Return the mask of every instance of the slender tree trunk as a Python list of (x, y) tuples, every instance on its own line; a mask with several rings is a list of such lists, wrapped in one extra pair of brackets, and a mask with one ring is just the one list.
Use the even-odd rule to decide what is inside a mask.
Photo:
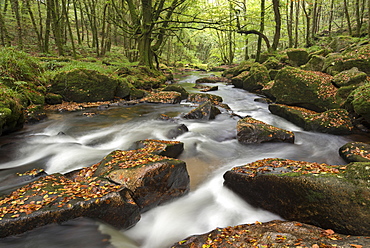
[(289, 48), (293, 47), (294, 42), (293, 31), (293, 21), (294, 5), (294, 1), (290, 1), (289, 6), (288, 4), (286, 9), (287, 21), (287, 25), (288, 41), (289, 39), (288, 46)]
[(12, 10), (16, 18), (17, 28), (17, 37), (18, 43), (17, 45), (20, 50), (24, 49), (23, 48), (23, 33), (21, 17), (20, 12), (19, 5), (19, 1), (17, 0), (11, 0), (10, 2), (11, 4)]
[(367, 5), (368, 9), (368, 36), (370, 39), (370, 0), (368, 0), (368, 7)]
[(275, 32), (272, 46), (272, 50), (276, 51), (279, 44), (281, 28), (281, 22), (280, 7), (279, 0), (273, 0), (274, 17), (275, 21)]
[[(265, 0), (261, 0), (261, 8), (260, 25), (260, 29), (259, 31), (262, 35), (264, 31), (265, 21)], [(259, 62), (260, 60), (261, 51), (262, 43), (262, 39), (260, 35), (257, 42), (257, 46), (256, 61)]]
[(296, 8), (295, 25), (295, 42), (294, 47), (296, 48), (298, 47), (299, 39), (299, 21), (300, 5), (300, 0), (297, 0), (296, 3)]
[(312, 9), (309, 5), (307, 9), (305, 0), (303, 0), (302, 3), (302, 8), (304, 12), (306, 19), (306, 46), (309, 47), (312, 45), (311, 42), (311, 23), (311, 15)]
[(31, 21), (33, 27), (37, 37), (39, 50), (42, 52), (43, 52), (44, 48), (42, 33), (39, 31), (39, 27), (37, 26), (35, 18), (30, 5), (29, 0), (26, 0), (26, 5)]
[(66, 26), (69, 35), (72, 48), (72, 52), (73, 56), (75, 59), (77, 58), (75, 45), (74, 40), (73, 34), (69, 19), (67, 5), (65, 1), (66, 0), (62, 0), (62, 8), (63, 16), (64, 16), (66, 21), (65, 21), (67, 28)]
[(80, 31), (78, 15), (77, 10), (77, 0), (73, 0), (73, 8), (74, 12), (75, 24), (76, 31), (78, 44), (81, 45), (82, 43)]
[(328, 32), (329, 30), (329, 35), (331, 38), (332, 30), (332, 25), (334, 13), (334, 0), (331, 0), (330, 9), (329, 23)]
[(343, 0), (344, 6), (345, 16), (347, 21), (348, 31), (350, 36), (352, 36), (352, 33), (351, 22), (348, 8), (347, 3), (348, 0)]

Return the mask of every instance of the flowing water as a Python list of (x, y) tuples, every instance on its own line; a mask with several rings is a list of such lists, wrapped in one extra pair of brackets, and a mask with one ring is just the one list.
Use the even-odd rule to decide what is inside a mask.
[[(287, 121), (270, 113), (267, 108), (267, 104), (254, 101), (258, 96), (222, 83), (218, 83), (219, 90), (210, 93), (221, 96), (236, 115), (249, 116), (278, 127), (293, 131), (295, 135), (295, 144), (277, 143), (242, 145), (235, 139), (237, 118), (225, 110), (213, 121), (186, 120), (181, 118), (181, 114), (189, 112), (194, 106), (185, 103), (173, 105), (155, 104), (148, 104), (102, 109), (92, 109), (76, 112), (50, 114), (47, 121), (27, 127), (20, 132), (0, 138), (0, 191), (9, 193), (15, 185), (7, 185), (6, 181), (16, 172), (23, 172), (37, 167), (44, 168), (47, 173), (66, 172), (96, 163), (113, 150), (120, 149), (129, 149), (133, 142), (143, 139), (159, 139), (168, 140), (167, 131), (179, 124), (185, 124), (190, 130), (175, 139), (184, 143), (185, 150), (179, 159), (186, 161), (191, 180), (191, 192), (187, 195), (144, 213), (139, 223), (128, 231), (116, 230), (104, 224), (83, 218), (60, 224), (50, 225), (16, 236), (0, 239), (0, 247), (77, 247), (164, 248), (191, 235), (207, 232), (217, 227), (272, 220), (281, 218), (267, 211), (252, 207), (229, 190), (223, 187), (223, 173), (235, 166), (241, 165), (260, 159), (271, 157), (334, 164), (344, 164), (338, 153), (339, 147), (355, 138), (347, 136), (337, 136), (319, 133), (307, 132)], [(181, 79), (181, 84), (190, 92), (200, 92), (192, 87), (196, 79), (207, 74), (193, 73)], [(175, 117), (176, 122), (158, 120), (160, 113)], [(86, 117), (83, 112), (95, 112), (94, 116)]]

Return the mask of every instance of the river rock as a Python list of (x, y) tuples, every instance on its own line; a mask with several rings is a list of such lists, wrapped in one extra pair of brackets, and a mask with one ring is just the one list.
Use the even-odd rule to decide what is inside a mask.
[(203, 93), (190, 93), (187, 99), (188, 102), (199, 103), (203, 103), (209, 101), (213, 103), (213, 104), (217, 104), (223, 102), (223, 101), (222, 97), (216, 95)]
[(143, 140), (137, 141), (131, 146), (131, 150), (144, 149), (151, 146), (155, 146), (157, 148), (150, 150), (151, 154), (152, 154), (169, 157), (172, 158), (178, 158), (184, 150), (184, 143), (177, 141), (168, 141), (160, 140), (146, 139), (148, 140)]
[(283, 142), (294, 143), (294, 136), (293, 132), (278, 128), (255, 119), (250, 117), (246, 117), (238, 121), (237, 126), (237, 138), (240, 143), (245, 144), (257, 143), (270, 142)]
[(339, 87), (354, 85), (358, 85), (365, 82), (367, 78), (367, 74), (358, 70), (359, 69), (355, 67), (349, 70), (343, 71), (339, 73), (333, 77), (333, 83), (336, 87), (340, 88)]
[(194, 248), (217, 247), (227, 248), (242, 247), (247, 247), (251, 248), (258, 247), (310, 247), (314, 248), (325, 247), (336, 247), (361, 248), (370, 247), (370, 241), (368, 237), (358, 236), (350, 236), (338, 234), (329, 229), (326, 230), (318, 227), (294, 221), (284, 221), (277, 220), (264, 223), (257, 222), (254, 224), (246, 224), (221, 228), (217, 228), (207, 233), (198, 235), (191, 236), (174, 244), (171, 248)]
[(361, 142), (350, 142), (340, 147), (339, 152), (340, 156), (348, 163), (353, 162), (370, 162), (370, 144), (365, 143)]
[(287, 54), (291, 64), (295, 66), (299, 66), (303, 65), (307, 63), (309, 59), (309, 55), (307, 51), (304, 49), (298, 48), (294, 48), (296, 49), (291, 49), (287, 50)]
[(223, 70), (222, 76), (227, 78), (231, 78), (236, 76), (240, 74), (245, 71), (249, 71), (252, 66), (255, 63), (248, 61), (244, 61), (238, 65), (228, 69), (224, 71)]
[(188, 113), (183, 116), (183, 118), (188, 119), (193, 119), (210, 120), (215, 119), (215, 117), (219, 114), (221, 114), (221, 112), (214, 104), (209, 101), (207, 101), (200, 105), (196, 108), (192, 110)]
[(178, 92), (174, 91), (162, 91), (158, 92), (154, 92), (145, 97), (141, 99), (140, 98), (140, 102), (154, 103), (158, 103), (175, 104), (180, 103), (182, 98), (182, 94)]
[(315, 225), (325, 229), (331, 229), (339, 233), (353, 235), (361, 235), (366, 236), (370, 235), (370, 211), (369, 207), (370, 201), (369, 183), (370, 169), (369, 163), (352, 163), (345, 166), (339, 166), (284, 159), (269, 158), (261, 160), (234, 168), (224, 174), (224, 184), (254, 206), (262, 208), (277, 214), (287, 220), (293, 220)]
[(352, 91), (348, 97), (345, 104), (345, 108), (350, 112), (354, 113), (364, 118), (367, 123), (370, 124), (370, 101), (369, 103), (370, 95), (370, 83), (363, 84), (365, 85), (360, 86)]
[(333, 134), (341, 135), (349, 134), (354, 132), (354, 127), (351, 119), (348, 114), (347, 110), (343, 109), (334, 109), (330, 110), (320, 113), (310, 110), (303, 108), (278, 104), (270, 104), (268, 108), (269, 108), (270, 112), (276, 115), (280, 116), (289, 121), (301, 127), (305, 130), (310, 131), (314, 131)]
[(172, 84), (167, 86), (161, 91), (173, 91), (181, 93), (181, 100), (183, 100), (187, 99), (187, 98), (189, 94), (181, 85), (176, 84)]
[(231, 82), (235, 87), (244, 89), (251, 92), (260, 92), (261, 89), (271, 80), (270, 77), (269, 73), (267, 69), (264, 65), (258, 63), (254, 63), (251, 67), (249, 71), (245, 71), (243, 72), (237, 76), (232, 78)]
[(108, 155), (100, 162), (87, 170), (79, 172), (78, 177), (86, 177), (90, 174), (97, 177), (101, 177), (120, 185), (124, 186), (132, 191), (132, 195), (135, 201), (139, 206), (142, 212), (150, 209), (165, 202), (186, 194), (189, 190), (189, 176), (187, 171), (185, 162), (157, 154), (170, 154), (174, 152), (165, 148), (172, 147), (174, 151), (180, 147), (175, 145), (171, 146), (171, 144), (178, 144), (181, 142), (173, 141), (157, 141), (145, 140), (143, 148), (126, 151), (117, 150), (112, 152)]
[(323, 56), (316, 55), (312, 55), (309, 60), (305, 65), (304, 65), (300, 67), (304, 70), (313, 71), (323, 71), (323, 70), (325, 59)]
[(227, 79), (223, 77), (214, 76), (210, 76), (208, 77), (204, 77), (196, 79), (196, 84), (207, 83), (214, 83), (223, 82), (227, 81)]
[(169, 130), (167, 133), (166, 137), (170, 139), (174, 139), (183, 134), (189, 131), (188, 127), (184, 124), (180, 124), (178, 125), (174, 128)]
[(62, 95), (64, 101), (85, 102), (104, 101), (113, 100), (116, 92), (117, 87), (121, 81), (119, 80), (94, 70), (85, 69), (81, 68), (77, 68), (68, 71), (64, 71), (60, 72), (51, 80), (49, 88), (49, 92)]
[(217, 91), (218, 90), (218, 86), (212, 86), (200, 85), (196, 85), (192, 88), (200, 89), (201, 93), (202, 92)]
[(79, 217), (86, 217), (98, 219), (111, 225), (117, 228), (127, 228), (137, 223), (140, 218), (139, 212), (139, 208), (133, 200), (128, 190), (108, 181), (91, 177), (87, 180), (70, 179), (60, 174), (53, 174), (41, 178), (14, 191), (10, 195), (3, 197), (0, 201), (0, 206), (2, 209), (0, 216), (0, 237), (4, 237), (17, 234), (48, 224), (61, 222)]
[(321, 72), (307, 71), (288, 66), (280, 70), (280, 71), (276, 76), (274, 82), (268, 91), (268, 94), (273, 96), (277, 103), (302, 107), (319, 112), (325, 111), (331, 109), (335, 109), (340, 107), (336, 101), (335, 96), (337, 89), (331, 82), (332, 76)]

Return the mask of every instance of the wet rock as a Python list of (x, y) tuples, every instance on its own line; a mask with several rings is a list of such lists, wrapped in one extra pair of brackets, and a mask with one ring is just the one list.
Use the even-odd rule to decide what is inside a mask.
[(258, 63), (254, 63), (251, 67), (249, 71), (245, 71), (240, 74), (237, 76), (231, 79), (231, 82), (235, 87), (244, 89), (251, 92), (260, 92), (261, 89), (271, 80), (270, 77), (269, 73), (266, 67), (265, 66)]
[(256, 222), (255, 224), (247, 224), (214, 229), (210, 232), (203, 234), (191, 236), (174, 244), (171, 248), (193, 248), (216, 247), (230, 248), (239, 247), (248, 247), (252, 248), (257, 247), (330, 247), (370, 247), (370, 241), (367, 237), (359, 236), (350, 236), (338, 234), (329, 229), (325, 230), (314, 226), (294, 221), (284, 221), (276, 220), (265, 223)]
[(210, 76), (208, 77), (198, 78), (195, 82), (197, 83), (195, 84), (206, 83), (214, 83), (223, 82), (227, 81), (227, 79), (223, 77), (214, 76)]
[(200, 89), (201, 93), (202, 92), (217, 91), (218, 90), (218, 86), (209, 86), (201, 85), (197, 85), (192, 88)]
[(278, 128), (255, 119), (250, 117), (246, 117), (238, 121), (237, 126), (237, 138), (240, 143), (245, 144), (257, 143), (272, 142), (283, 142), (294, 143), (294, 136), (293, 132)]
[(332, 77), (329, 75), (321, 72), (307, 71), (291, 67), (284, 67), (276, 76), (273, 84), (270, 88), (268, 92), (270, 94), (275, 98), (277, 103), (301, 107), (320, 112), (331, 109), (335, 109), (340, 107), (335, 98), (337, 88), (331, 83)]
[(144, 147), (135, 150), (123, 151), (118, 150), (113, 152), (108, 155), (99, 163), (94, 166), (90, 172), (80, 172), (78, 176), (86, 177), (87, 173), (93, 173), (93, 176), (102, 177), (119, 185), (121, 185), (131, 190), (133, 198), (140, 208), (142, 212), (180, 196), (186, 194), (189, 190), (189, 175), (188, 175), (185, 162), (158, 154), (177, 155), (176, 151), (181, 148), (175, 145), (170, 149), (172, 144), (180, 144), (180, 142), (172, 141), (157, 141), (143, 140)]
[(238, 65), (228, 69), (224, 71), (223, 70), (222, 76), (227, 78), (231, 78), (236, 76), (240, 74), (245, 71), (249, 71), (251, 67), (254, 63), (253, 62), (245, 61)]
[(305, 49), (301, 49), (297, 48), (298, 49), (289, 49), (287, 52), (288, 57), (292, 65), (296, 66), (300, 66), (305, 64), (308, 62), (309, 58), (308, 53)]
[(289, 121), (301, 127), (305, 130), (310, 131), (314, 131), (333, 134), (341, 135), (349, 134), (354, 132), (354, 127), (348, 113), (345, 109), (334, 109), (330, 110), (320, 113), (310, 110), (303, 108), (297, 107), (278, 104), (270, 104), (269, 107), (270, 112), (276, 115), (280, 116)]
[(339, 73), (333, 77), (333, 82), (335, 86), (339, 88), (340, 87), (354, 85), (358, 85), (365, 82), (367, 78), (367, 74), (358, 70), (359, 69), (355, 67), (349, 70), (343, 71)]
[(203, 93), (190, 93), (187, 99), (188, 102), (199, 103), (203, 103), (209, 101), (215, 104), (223, 102), (223, 101), (222, 97), (216, 95)]
[(208, 101), (200, 105), (196, 108), (192, 110), (188, 113), (183, 116), (183, 118), (188, 119), (195, 119), (208, 120), (215, 119), (215, 117), (219, 114), (221, 114), (221, 112), (215, 105)]
[(131, 148), (133, 150), (140, 149), (144, 149), (147, 147), (151, 146), (155, 146), (156, 148), (150, 151), (150, 153), (163, 156), (174, 158), (178, 158), (184, 150), (184, 145), (182, 142), (176, 141), (170, 141), (156, 140), (148, 139), (146, 140), (142, 140), (135, 142)]
[(234, 168), (224, 174), (224, 184), (254, 206), (262, 208), (277, 214), (286, 220), (293, 220), (315, 225), (325, 229), (331, 229), (339, 233), (353, 235), (370, 235), (370, 193), (368, 189), (370, 185), (368, 178), (370, 174), (369, 163), (352, 163), (345, 166), (341, 165), (330, 165), (284, 159), (265, 159)]
[(174, 91), (159, 91), (161, 92), (152, 93), (146, 97), (143, 98), (139, 101), (141, 102), (154, 103), (159, 103), (176, 104), (181, 102), (181, 93)]
[(16, 190), (9, 195), (0, 200), (0, 206), (2, 209), (0, 216), (0, 237), (4, 237), (21, 233), (48, 224), (61, 222), (79, 217), (86, 217), (98, 219), (111, 225), (117, 228), (127, 228), (135, 224), (140, 218), (138, 207), (131, 197), (130, 192), (126, 189), (106, 181), (93, 178), (85, 181), (70, 179), (60, 174), (54, 174), (46, 176)]
[(161, 91), (173, 91), (181, 93), (181, 100), (187, 99), (187, 98), (189, 94), (181, 85), (173, 84), (167, 86)]
[(353, 162), (370, 162), (370, 144), (365, 143), (361, 142), (350, 142), (340, 147), (339, 152), (340, 156), (348, 163)]
[(168, 131), (167, 135), (165, 136), (170, 139), (174, 139), (183, 134), (189, 131), (189, 130), (185, 124), (180, 124), (178, 125), (174, 128)]

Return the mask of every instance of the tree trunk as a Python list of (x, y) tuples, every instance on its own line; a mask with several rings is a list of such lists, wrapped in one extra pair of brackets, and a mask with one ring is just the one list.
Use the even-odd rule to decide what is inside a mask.
[(311, 16), (312, 8), (309, 6), (307, 10), (306, 6), (306, 2), (303, 0), (302, 3), (302, 8), (304, 12), (306, 19), (306, 46), (309, 47), (312, 45), (311, 42)]
[(343, 0), (344, 6), (345, 16), (347, 21), (348, 31), (350, 36), (352, 36), (352, 32), (351, 23), (349, 12), (347, 4), (347, 0)]
[(294, 47), (296, 48), (298, 47), (299, 39), (299, 20), (300, 4), (300, 0), (297, 0), (296, 3), (296, 13), (295, 20), (296, 18), (295, 25), (295, 42)]
[(331, 0), (330, 9), (329, 24), (328, 30), (329, 34), (330, 38), (331, 37), (332, 31), (332, 26), (334, 11), (334, 0)]
[[(261, 8), (260, 25), (260, 29), (259, 31), (262, 35), (264, 31), (265, 21), (265, 0), (261, 0)], [(256, 61), (259, 62), (260, 60), (261, 51), (262, 43), (262, 38), (259, 34), (258, 43), (257, 41), (257, 46)]]
[(287, 4), (286, 14), (287, 16), (287, 25), (288, 41), (289, 39), (288, 46), (289, 48), (293, 47), (294, 42), (293, 31), (293, 21), (294, 5), (294, 1), (290, 1), (289, 7)]
[(275, 32), (272, 46), (272, 50), (276, 51), (279, 44), (281, 27), (281, 22), (280, 7), (279, 0), (273, 0), (274, 17), (275, 21)]
[(14, 14), (16, 18), (17, 28), (17, 34), (18, 44), (17, 44), (19, 49), (22, 50), (23, 48), (23, 35), (22, 24), (20, 12), (19, 5), (19, 1), (17, 0), (11, 0), (11, 6)]

